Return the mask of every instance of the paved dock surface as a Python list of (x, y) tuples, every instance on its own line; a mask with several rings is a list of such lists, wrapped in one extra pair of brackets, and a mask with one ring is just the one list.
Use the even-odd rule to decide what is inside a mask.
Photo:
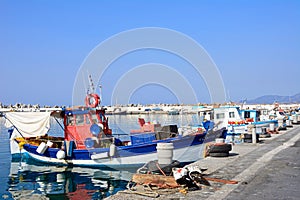
[(108, 198), (109, 199), (162, 199), (166, 200), (170, 199), (174, 200), (181, 199), (231, 199), (235, 200), (246, 199), (252, 200), (259, 199), (279, 199), (298, 200), (300, 196), (299, 184), (300, 180), (300, 126), (298, 125), (286, 131), (282, 131), (278, 134), (274, 135), (270, 138), (263, 139), (261, 143), (255, 144), (238, 144), (234, 145), (229, 157), (223, 158), (216, 158), (208, 157), (191, 164), (209, 168), (205, 173), (210, 177), (228, 180), (235, 180), (240, 183), (234, 185), (212, 182), (210, 187), (206, 186), (200, 190), (194, 191), (189, 191), (186, 195), (179, 192), (166, 195), (161, 195), (157, 198), (152, 198), (144, 196), (138, 195), (119, 193)]
[(264, 167), (257, 172), (252, 180), (247, 184), (242, 184), (236, 189), (231, 192), (225, 199), (238, 200), (242, 199), (245, 200), (277, 199), (293, 200), (300, 199), (300, 158), (300, 139), (291, 146), (283, 150), (274, 156), (271, 161), (267, 163)]

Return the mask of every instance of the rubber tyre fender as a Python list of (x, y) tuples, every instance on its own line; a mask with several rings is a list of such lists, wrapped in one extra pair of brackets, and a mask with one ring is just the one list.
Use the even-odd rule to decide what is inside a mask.
[(231, 144), (222, 144), (220, 145), (212, 145), (209, 150), (209, 153), (219, 153), (228, 152), (232, 150), (232, 148)]
[(229, 152), (220, 152), (218, 153), (209, 153), (209, 156), (214, 157), (228, 157), (229, 156)]
[(244, 143), (252, 143), (252, 138), (248, 139), (247, 137), (245, 140), (244, 138)]
[[(269, 133), (265, 133), (267, 134), (259, 134), (259, 138), (267, 138), (271, 137), (271, 134)], [(251, 139), (252, 141), (252, 138)]]
[(244, 134), (244, 139), (252, 139), (252, 134)]
[[(244, 137), (244, 139), (243, 139), (245, 143), (252, 143), (252, 134), (245, 134)], [(259, 135), (261, 134), (256, 134), (256, 142), (258, 143), (259, 142), (259, 138), (260, 136)]]

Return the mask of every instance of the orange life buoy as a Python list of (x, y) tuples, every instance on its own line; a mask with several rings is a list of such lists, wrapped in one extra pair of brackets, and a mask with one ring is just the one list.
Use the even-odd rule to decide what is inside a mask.
[(96, 94), (88, 94), (85, 99), (85, 102), (86, 106), (94, 108), (98, 106), (100, 102), (100, 97)]

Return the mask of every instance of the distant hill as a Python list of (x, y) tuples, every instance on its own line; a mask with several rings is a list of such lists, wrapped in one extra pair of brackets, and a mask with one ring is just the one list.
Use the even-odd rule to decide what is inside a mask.
[(288, 96), (272, 95), (265, 95), (251, 100), (247, 100), (246, 103), (251, 104), (273, 104), (274, 102), (283, 103), (300, 103), (300, 93), (297, 94), (292, 96)]

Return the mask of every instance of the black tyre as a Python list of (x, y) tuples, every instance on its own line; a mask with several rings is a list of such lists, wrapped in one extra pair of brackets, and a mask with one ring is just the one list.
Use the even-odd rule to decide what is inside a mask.
[(244, 134), (244, 139), (252, 139), (252, 134)]
[(222, 144), (220, 145), (212, 145), (209, 150), (209, 153), (219, 153), (228, 152), (232, 150), (232, 148), (231, 144)]
[(220, 152), (218, 153), (209, 153), (209, 156), (214, 157), (228, 157), (229, 156), (229, 152)]
[(259, 137), (262, 138), (267, 138), (271, 137), (271, 134), (267, 133), (265, 134), (259, 134)]
[[(244, 134), (244, 142), (247, 143), (252, 143), (252, 134)], [(259, 134), (256, 134), (256, 142), (259, 142)]]
[(279, 127), (278, 130), (279, 131), (283, 130), (287, 130), (287, 127)]
[(244, 138), (244, 143), (252, 143), (252, 138), (248, 139), (249, 138)]

